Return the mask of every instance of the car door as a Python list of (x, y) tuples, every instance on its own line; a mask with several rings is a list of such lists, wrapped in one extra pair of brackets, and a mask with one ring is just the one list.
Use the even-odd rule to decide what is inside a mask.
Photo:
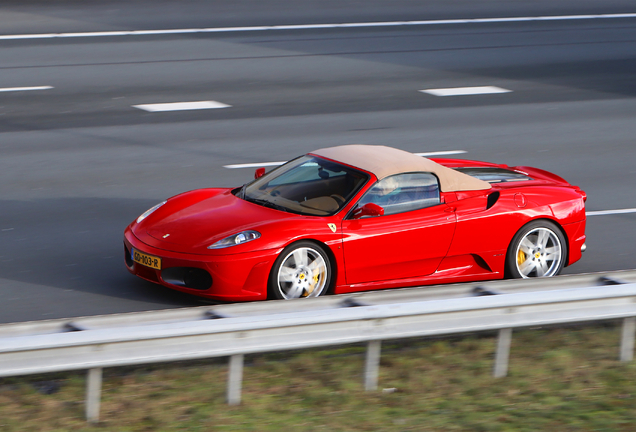
[[(432, 173), (408, 173), (389, 177), (380, 181), (366, 192), (350, 215), (342, 221), (343, 244), (346, 278), (347, 284), (355, 284), (398, 279), (423, 277), (434, 273), (450, 247), (455, 229), (456, 219), (453, 210), (440, 201), (439, 186), (437, 178)], [(356, 210), (369, 203), (376, 204), (384, 209), (384, 215), (379, 216), (356, 218)]]

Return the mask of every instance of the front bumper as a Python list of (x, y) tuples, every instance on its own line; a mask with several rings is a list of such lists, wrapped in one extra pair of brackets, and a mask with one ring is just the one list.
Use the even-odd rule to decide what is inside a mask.
[[(222, 301), (246, 301), (267, 299), (267, 284), (270, 270), (279, 250), (270, 250), (224, 255), (199, 255), (174, 252), (153, 247), (141, 242), (128, 227), (124, 234), (125, 263), (128, 270), (133, 274), (151, 282), (160, 284), (169, 288), (195, 295)], [(161, 270), (156, 270), (133, 261), (130, 257), (133, 248), (139, 252), (161, 258)], [(203, 276), (204, 272), (209, 274), (210, 282)], [(196, 276), (175, 277), (182, 274)]]

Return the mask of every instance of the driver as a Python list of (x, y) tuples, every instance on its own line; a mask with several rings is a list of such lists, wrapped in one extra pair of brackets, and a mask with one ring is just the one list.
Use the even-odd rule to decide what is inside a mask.
[(380, 181), (376, 187), (376, 198), (372, 201), (380, 206), (384, 206), (397, 203), (399, 201), (401, 189), (399, 186), (399, 182), (393, 177), (389, 177)]

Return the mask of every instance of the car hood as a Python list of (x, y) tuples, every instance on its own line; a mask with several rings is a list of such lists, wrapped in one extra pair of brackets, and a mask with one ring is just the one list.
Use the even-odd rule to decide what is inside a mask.
[[(208, 254), (214, 252), (206, 248), (227, 236), (249, 229), (256, 229), (260, 226), (290, 218), (296, 217), (296, 215), (258, 205), (236, 197), (229, 189), (206, 189), (189, 192), (169, 199), (166, 204), (133, 229), (136, 236), (153, 247), (180, 252)], [(235, 246), (231, 252), (239, 252), (240, 246)]]

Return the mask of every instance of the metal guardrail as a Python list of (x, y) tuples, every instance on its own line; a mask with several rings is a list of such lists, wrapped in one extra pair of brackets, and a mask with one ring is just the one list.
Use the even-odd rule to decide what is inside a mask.
[[(340, 297), (246, 305), (228, 305), (204, 308), (207, 319), (201, 319), (202, 308), (197, 308), (196, 318), (185, 319), (193, 310), (87, 318), (66, 323), (67, 332), (52, 333), (62, 321), (5, 325), (0, 337), (0, 377), (71, 370), (88, 369), (86, 413), (89, 422), (99, 419), (102, 368), (109, 367), (225, 356), (230, 356), (227, 393), (229, 404), (240, 404), (243, 358), (245, 354), (367, 342), (364, 382), (366, 390), (376, 389), (381, 340), (498, 330), (499, 336), (493, 375), (499, 377), (506, 376), (512, 329), (521, 327), (614, 319), (624, 319), (619, 359), (623, 361), (633, 360), (636, 323), (636, 283), (622, 283), (626, 278), (613, 274), (600, 281), (605, 285), (563, 289), (565, 277), (541, 281), (553, 283), (538, 290), (536, 281), (521, 281), (481, 284), (480, 288), (461, 286), (428, 289), (427, 295), (417, 290), (403, 290), (354, 296)], [(262, 313), (263, 309), (281, 309), (276, 313)], [(630, 279), (636, 272), (622, 273)], [(466, 292), (479, 295), (468, 299)], [(504, 295), (491, 295), (496, 292), (509, 292)], [(374, 297), (379, 304), (368, 304)], [(235, 315), (223, 314), (232, 309)], [(97, 324), (110, 326), (98, 329)], [(440, 298), (444, 293), (451, 298)]]
[(0, 324), (0, 338), (25, 335), (48, 334), (82, 330), (111, 329), (148, 324), (187, 322), (218, 317), (237, 317), (299, 312), (341, 308), (353, 304), (375, 305), (412, 302), (429, 300), (472, 297), (491, 293), (506, 294), (607, 285), (612, 280), (628, 283), (636, 283), (636, 270), (560, 276), (547, 279), (497, 280), (468, 284), (440, 285), (384, 290), (315, 298), (308, 300), (255, 302), (213, 305), (154, 311), (137, 312), (107, 315)]

